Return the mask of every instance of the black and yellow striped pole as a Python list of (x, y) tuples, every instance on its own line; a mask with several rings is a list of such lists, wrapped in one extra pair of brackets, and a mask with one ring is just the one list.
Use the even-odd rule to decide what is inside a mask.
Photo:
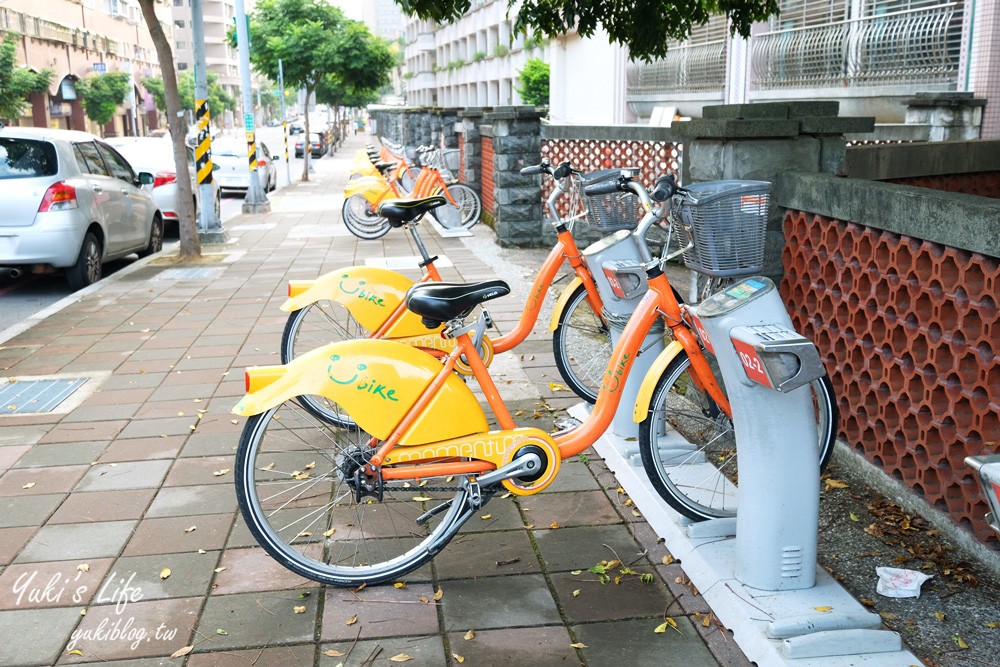
[[(287, 120), (283, 120), (284, 155), (285, 159), (286, 173), (287, 179), (290, 184), (291, 181), (290, 177), (289, 152), (289, 137)], [(282, 100), (282, 114), (284, 118), (284, 103)]]
[(213, 181), (213, 167), (211, 157), (210, 120), (210, 112), (207, 100), (196, 100), (196, 116), (198, 132), (195, 153), (196, 173), (198, 185), (211, 185)]
[(256, 145), (255, 138), (255, 132), (248, 130), (246, 133), (246, 137), (248, 149), (249, 170), (251, 173), (251, 179), (253, 178), (257, 170)]

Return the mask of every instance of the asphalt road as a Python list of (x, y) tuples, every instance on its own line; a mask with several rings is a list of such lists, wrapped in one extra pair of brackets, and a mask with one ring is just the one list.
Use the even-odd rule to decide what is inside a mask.
[[(15, 277), (6, 269), (0, 268), (0, 333), (72, 293), (61, 273), (46, 275), (35, 275), (25, 274)], [(258, 137), (279, 159), (277, 163), (278, 189), (287, 186), (289, 174), (293, 182), (301, 178), (302, 160), (294, 157), (294, 136), (290, 138), (289, 152), (291, 159), (286, 168), (281, 128), (264, 127), (258, 130)], [(241, 192), (223, 192), (221, 203), (221, 218), (224, 223), (240, 213), (245, 195)], [(104, 265), (104, 274), (109, 275), (135, 261), (135, 256)], [(168, 229), (164, 244), (165, 249), (177, 243), (176, 231)]]

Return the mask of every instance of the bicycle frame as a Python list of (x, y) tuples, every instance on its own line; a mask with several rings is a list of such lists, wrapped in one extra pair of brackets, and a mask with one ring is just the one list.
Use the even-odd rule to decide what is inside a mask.
[[(237, 414), (255, 414), (303, 393), (319, 394), (345, 407), (363, 430), (373, 434), (369, 473), (387, 480), (417, 480), (430, 477), (484, 473), (512, 462), (518, 451), (529, 446), (543, 450), (547, 463), (544, 473), (527, 485), (508, 478), (502, 482), (513, 493), (525, 495), (541, 491), (555, 478), (561, 460), (579, 454), (599, 438), (611, 424), (634, 361), (653, 322), (662, 317), (673, 332), (676, 343), (667, 349), (675, 356), (682, 348), (689, 356), (695, 375), (724, 412), (730, 414), (730, 407), (705, 358), (696, 335), (688, 328), (668, 280), (658, 268), (648, 271), (649, 288), (621, 335), (605, 372), (595, 407), (586, 421), (574, 430), (551, 436), (535, 428), (518, 428), (477, 350), (468, 326), (454, 332), (455, 346), (431, 378), (428, 365), (413, 355), (414, 349), (388, 341), (370, 341), (359, 356), (360, 341), (335, 342), (283, 366), (247, 369), (247, 395), (234, 410)], [(469, 389), (457, 383), (453, 372), (462, 359), (472, 371), (501, 430), (492, 432), (474, 426), (488, 423)], [(397, 406), (365, 396), (378, 383), (382, 398), (397, 402)], [(469, 426), (458, 431), (452, 418), (458, 413)], [(481, 315), (475, 328), (483, 332), (489, 316)], [(392, 426), (386, 425), (387, 409), (393, 410)], [(450, 409), (441, 401), (441, 392), (447, 393)], [(398, 401), (404, 396), (411, 401), (408, 408)], [(354, 375), (347, 382), (339, 378), (349, 373)]]

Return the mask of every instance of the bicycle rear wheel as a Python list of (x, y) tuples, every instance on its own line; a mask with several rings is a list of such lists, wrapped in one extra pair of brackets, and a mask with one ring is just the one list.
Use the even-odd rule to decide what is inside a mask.
[(391, 227), (388, 220), (377, 215), (364, 195), (356, 194), (345, 199), (342, 209), (342, 218), (349, 231), (360, 239), (371, 240), (377, 239), (385, 235)]
[[(685, 352), (674, 359), (661, 376), (654, 391), (649, 413), (640, 426), (639, 445), (643, 466), (653, 486), (664, 500), (681, 514), (695, 521), (735, 516), (737, 507), (738, 461), (733, 423), (706, 392), (699, 388), (692, 375), (690, 360)], [(824, 377), (811, 384), (817, 420), (820, 469), (824, 469), (833, 451), (837, 418), (836, 403), (829, 378)], [(718, 384), (725, 389), (714, 357), (706, 352), (706, 357), (713, 368)]]
[[(349, 586), (393, 581), (425, 564), (454, 536), (470, 512), (462, 488), (453, 492), (429, 491), (414, 484), (407, 489), (402, 482), (385, 482), (381, 494), (358, 497), (356, 473), (371, 455), (372, 436), (356, 429), (343, 429), (315, 418), (296, 398), (266, 412), (250, 418), (245, 425), (236, 456), (236, 494), (242, 516), (254, 538), (280, 564), (299, 575), (327, 584)], [(449, 508), (419, 523), (417, 519), (430, 509), (452, 499), (456, 500)]]

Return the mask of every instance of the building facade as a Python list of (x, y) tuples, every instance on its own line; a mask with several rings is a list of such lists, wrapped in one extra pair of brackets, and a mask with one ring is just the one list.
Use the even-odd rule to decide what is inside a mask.
[[(233, 99), (239, 99), (241, 85), (238, 50), (228, 45), (227, 34), (230, 27), (234, 26), (235, 6), (234, 0), (202, 0), (206, 61), (207, 69), (218, 75), (218, 82)], [(173, 49), (178, 73), (193, 70), (194, 64), (191, 0), (170, 0), (174, 33)], [(252, 1), (246, 3), (246, 12), (251, 12), (254, 5)]]
[[(144, 134), (158, 125), (158, 117), (152, 98), (140, 85), (143, 77), (160, 75), (159, 64), (151, 38), (136, 0), (5, 0), (0, 6), (0, 33), (14, 32), (19, 35), (18, 61), (34, 70), (51, 69), (55, 73), (48, 91), (31, 95), (31, 114), (17, 120), (17, 124), (90, 131), (107, 135)], [(81, 78), (98, 72), (132, 72), (135, 85), (134, 101), (125, 103), (107, 126), (101, 128), (86, 118), (74, 84)], [(159, 1), (155, 9), (168, 37), (173, 33), (169, 7)]]
[(490, 106), (522, 103), (517, 91), (520, 83), (518, 73), (530, 57), (543, 57), (547, 44), (540, 40), (513, 33), (506, 0), (477, 0), (466, 15), (454, 23), (443, 25), (417, 19), (407, 21), (404, 74), (407, 104), (413, 106)]

